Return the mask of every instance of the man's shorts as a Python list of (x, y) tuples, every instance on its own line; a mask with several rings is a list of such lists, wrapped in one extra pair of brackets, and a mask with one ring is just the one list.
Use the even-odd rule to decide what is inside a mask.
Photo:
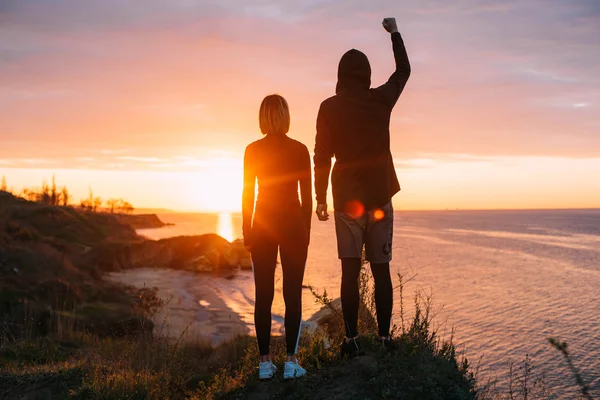
[(391, 202), (385, 206), (376, 210), (365, 212), (360, 218), (356, 219), (344, 212), (336, 211), (334, 213), (339, 258), (361, 258), (363, 253), (363, 245), (365, 246), (366, 260), (372, 263), (386, 263), (392, 260), (393, 216), (393, 208)]

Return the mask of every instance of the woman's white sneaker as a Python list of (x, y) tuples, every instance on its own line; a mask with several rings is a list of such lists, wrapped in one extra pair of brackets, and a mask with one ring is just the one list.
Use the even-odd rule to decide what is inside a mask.
[(292, 379), (300, 377), (304, 375), (306, 375), (307, 371), (305, 370), (295, 362), (291, 362), (287, 361), (289, 362), (285, 362), (284, 369), (284, 379)]
[(259, 369), (259, 379), (264, 380), (273, 378), (274, 375), (277, 370), (277, 367), (271, 362), (273, 361), (269, 361), (267, 362), (260, 362)]

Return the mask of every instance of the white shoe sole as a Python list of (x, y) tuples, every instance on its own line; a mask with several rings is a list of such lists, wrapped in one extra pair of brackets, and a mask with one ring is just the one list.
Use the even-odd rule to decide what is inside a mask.
[(269, 372), (261, 373), (263, 372), (259, 371), (259, 380), (271, 380), (275, 374), (277, 370), (277, 369), (273, 364), (271, 371)]
[(289, 380), (298, 378), (302, 377), (306, 375), (306, 372), (302, 373), (301, 375), (297, 375), (295, 370), (290, 373), (288, 373), (284, 372), (284, 380)]

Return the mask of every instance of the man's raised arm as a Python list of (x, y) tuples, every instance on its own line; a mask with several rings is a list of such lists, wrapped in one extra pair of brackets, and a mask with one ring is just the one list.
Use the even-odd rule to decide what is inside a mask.
[(385, 18), (382, 23), (383, 27), (390, 33), (392, 42), (396, 68), (394, 72), (385, 84), (376, 89), (377, 92), (391, 108), (393, 108), (404, 88), (411, 74), (411, 68), (406, 49), (402, 38), (398, 30), (395, 18)]

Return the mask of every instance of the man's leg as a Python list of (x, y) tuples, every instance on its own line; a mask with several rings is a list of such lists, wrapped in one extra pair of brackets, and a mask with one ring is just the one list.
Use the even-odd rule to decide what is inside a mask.
[(377, 314), (378, 332), (381, 339), (389, 337), (393, 305), (393, 288), (390, 271), (390, 263), (392, 256), (393, 224), (393, 209), (391, 202), (379, 210), (376, 210), (369, 213), (369, 221), (367, 225), (366, 246), (367, 259), (370, 263), (375, 285), (375, 299)]
[(361, 268), (361, 258), (342, 258), (342, 263), (341, 303), (345, 326), (346, 338), (355, 338), (358, 334), (357, 329), (359, 306), (359, 285), (358, 281)]
[(335, 219), (336, 233), (338, 248), (338, 255), (341, 260), (342, 264), (341, 302), (344, 319), (345, 330), (347, 339), (354, 338), (358, 335), (357, 329), (359, 302), (359, 286), (358, 281), (360, 273), (361, 267), (362, 250), (364, 241), (364, 224), (366, 220), (357, 220), (342, 212), (335, 211)]
[(377, 313), (378, 331), (380, 338), (386, 338), (390, 336), (390, 329), (393, 305), (393, 289), (390, 271), (390, 263), (371, 263), (371, 269), (375, 284), (375, 301)]

